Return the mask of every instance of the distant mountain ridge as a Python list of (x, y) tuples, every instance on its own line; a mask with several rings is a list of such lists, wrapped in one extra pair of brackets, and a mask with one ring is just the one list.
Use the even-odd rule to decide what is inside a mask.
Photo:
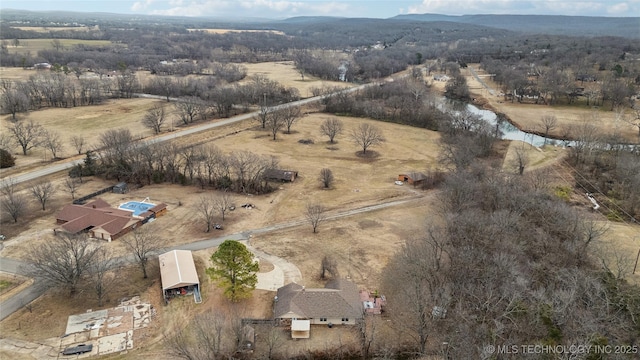
[(399, 15), (385, 19), (375, 18), (354, 18), (331, 16), (300, 16), (283, 19), (249, 18), (237, 17), (232, 18), (208, 17), (192, 17), (103, 13), (88, 13), (64, 11), (34, 11), (10, 9), (1, 9), (2, 15), (0, 22), (6, 23), (27, 18), (34, 20), (44, 20), (64, 22), (89, 22), (113, 19), (130, 22), (142, 21), (149, 22), (157, 22), (160, 18), (164, 23), (177, 24), (184, 24), (185, 20), (196, 27), (212, 26), (211, 22), (221, 26), (227, 24), (246, 27), (283, 26), (295, 26), (331, 24), (336, 23), (361, 23), (369, 21), (384, 27), (385, 23), (391, 24), (401, 22), (431, 22), (472, 25), (523, 33), (595, 37), (596, 36), (611, 36), (640, 39), (640, 17), (602, 17), (543, 15), (469, 15), (455, 16), (439, 14), (413, 14)]
[(546, 15), (471, 15), (453, 16), (437, 14), (408, 14), (395, 16), (389, 19), (426, 22), (443, 21), (479, 25), (525, 33), (579, 36), (617, 36), (629, 38), (640, 38), (640, 17), (598, 17), (576, 16)]

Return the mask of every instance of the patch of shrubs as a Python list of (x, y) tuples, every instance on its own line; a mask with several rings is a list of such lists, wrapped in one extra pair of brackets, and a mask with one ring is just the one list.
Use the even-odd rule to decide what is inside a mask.
[(7, 168), (11, 167), (15, 165), (15, 157), (12, 156), (7, 150), (3, 149), (0, 148), (0, 168)]

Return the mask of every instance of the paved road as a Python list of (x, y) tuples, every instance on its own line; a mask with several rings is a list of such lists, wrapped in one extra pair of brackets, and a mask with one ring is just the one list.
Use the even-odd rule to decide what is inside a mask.
[[(213, 129), (253, 118), (258, 112), (243, 114), (222, 120), (207, 123), (164, 134), (153, 138), (143, 140), (144, 143), (158, 143), (193, 134), (204, 131)], [(11, 177), (12, 181), (17, 184), (32, 180), (59, 172), (64, 171), (84, 162), (84, 158), (70, 160), (56, 163), (25, 173)], [(331, 96), (331, 94), (308, 98), (284, 104), (273, 106), (271, 109), (275, 110), (304, 105), (320, 101), (327, 96)], [(351, 93), (365, 88), (371, 86), (377, 86), (379, 83), (370, 83), (338, 91), (334, 94), (341, 93)], [(150, 95), (144, 97), (155, 97)]]
[[(293, 221), (245, 231), (245, 232), (226, 235), (185, 244), (178, 245), (174, 247), (163, 249), (163, 251), (169, 251), (175, 249), (188, 250), (195, 251), (215, 247), (219, 245), (226, 240), (250, 241), (251, 235), (258, 234), (262, 234), (270, 232), (304, 225), (308, 223), (305, 218)], [(42, 281), (36, 280), (32, 285), (10, 298), (0, 304), (0, 321), (27, 304), (34, 300), (45, 292), (49, 286)], [(425, 198), (422, 196), (406, 199), (387, 202), (327, 215), (326, 220), (332, 220), (406, 204), (412, 202)], [(30, 263), (9, 258), (0, 258), (0, 271), (10, 273), (26, 275), (26, 269)], [(296, 274), (294, 269), (285, 268), (285, 275), (292, 279), (300, 279), (299, 270)], [(129, 255), (118, 259), (119, 263), (132, 263), (136, 261), (133, 256)]]
[[(307, 222), (303, 219), (239, 233), (177, 246), (171, 249), (199, 250), (217, 246), (226, 239), (241, 240), (249, 240), (251, 234), (260, 234), (282, 229), (298, 226)], [(243, 121), (253, 117), (259, 112), (253, 112), (218, 121), (208, 123), (176, 131), (150, 139), (143, 140), (147, 143), (158, 143)], [(48, 285), (36, 280), (31, 286), (0, 304), (0, 321), (26, 304), (31, 302), (46, 291)], [(82, 163), (85, 159), (77, 159), (49, 165), (36, 170), (12, 177), (12, 181), (17, 184), (35, 179), (69, 169), (78, 164)], [(337, 91), (331, 94), (308, 98), (293, 102), (272, 107), (272, 109), (276, 110), (318, 102), (328, 96), (340, 93), (351, 93), (372, 86), (378, 86), (383, 82), (374, 82)], [(29, 263), (7, 258), (0, 258), (0, 271), (10, 273), (23, 274)], [(385, 203), (348, 211), (328, 216), (327, 220), (343, 217), (405, 203), (414, 199)], [(132, 255), (119, 259), (121, 262), (130, 263), (135, 261)]]

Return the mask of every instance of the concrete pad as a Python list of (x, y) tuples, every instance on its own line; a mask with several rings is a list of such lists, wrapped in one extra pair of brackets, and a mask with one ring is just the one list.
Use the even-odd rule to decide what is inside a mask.
[(133, 331), (131, 330), (127, 332), (101, 337), (103, 338), (98, 339), (98, 354), (101, 355), (119, 352), (134, 348), (133, 347), (133, 339), (132, 341)]
[(79, 333), (88, 330), (95, 329), (99, 329), (104, 323), (107, 317), (107, 310), (97, 310), (99, 311), (86, 312), (88, 313), (73, 315), (69, 316), (66, 330), (64, 334), (68, 334)]
[(61, 338), (61, 346), (66, 347), (67, 347), (72, 344), (83, 343), (85, 343), (89, 341), (90, 337), (90, 332), (86, 331), (81, 333), (70, 334)]
[(274, 264), (274, 270), (264, 273), (257, 273), (258, 281), (256, 285), (256, 289), (275, 291), (280, 287), (284, 286), (284, 271), (280, 267)]

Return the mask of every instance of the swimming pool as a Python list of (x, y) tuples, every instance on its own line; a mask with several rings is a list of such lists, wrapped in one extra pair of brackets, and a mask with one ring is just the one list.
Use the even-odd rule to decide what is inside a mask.
[(119, 209), (125, 210), (133, 212), (133, 216), (138, 216), (143, 213), (156, 206), (156, 204), (145, 202), (134, 201), (130, 201), (119, 205)]

